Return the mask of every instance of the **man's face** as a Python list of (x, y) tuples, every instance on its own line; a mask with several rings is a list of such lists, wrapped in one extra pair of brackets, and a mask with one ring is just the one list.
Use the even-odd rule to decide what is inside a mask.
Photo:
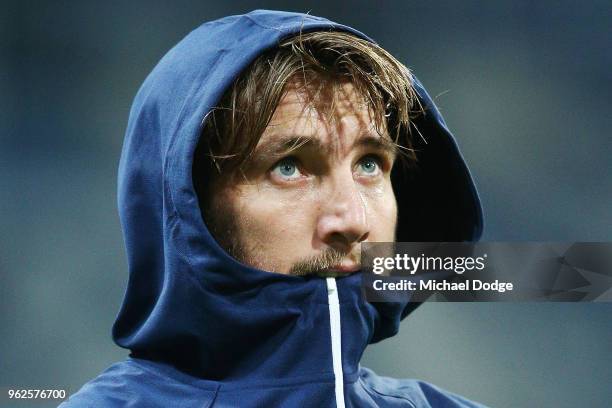
[(397, 206), (389, 175), (397, 153), (386, 132), (380, 135), (376, 132), (370, 112), (352, 85), (347, 83), (342, 85), (336, 95), (336, 105), (331, 114), (318, 110), (306, 101), (304, 92), (291, 86), (279, 103), (252, 156), (246, 164), (244, 176), (232, 177), (220, 176), (212, 185), (206, 217), (211, 230), (221, 245), (240, 261), (256, 268), (278, 273), (302, 275), (312, 273), (327, 276), (353, 272), (359, 268), (360, 243), (366, 241), (394, 242), (397, 216)]

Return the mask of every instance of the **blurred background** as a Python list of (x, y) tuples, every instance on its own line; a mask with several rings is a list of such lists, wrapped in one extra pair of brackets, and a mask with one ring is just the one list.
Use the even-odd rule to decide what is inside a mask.
[[(71, 393), (128, 352), (112, 344), (110, 329), (121, 302), (127, 278), (126, 261), (116, 207), (116, 177), (119, 155), (131, 101), (148, 72), (171, 46), (204, 21), (263, 7), (308, 12), (348, 24), (370, 35), (413, 70), (432, 94), (457, 138), (478, 184), (486, 215), (485, 240), (612, 241), (612, 23), (612, 6), (609, 1), (440, 1), (354, 2), (314, 1), (147, 1), (1, 1), (0, 29), (0, 388), (67, 388)], [(420, 378), (494, 407), (609, 407), (612, 396), (612, 304), (445, 304), (425, 304), (403, 323), (399, 336), (369, 348), (362, 363), (383, 375)]]

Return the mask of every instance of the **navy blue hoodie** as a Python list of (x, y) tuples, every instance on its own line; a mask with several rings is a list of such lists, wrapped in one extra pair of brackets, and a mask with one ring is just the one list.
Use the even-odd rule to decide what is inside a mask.
[[(312, 30), (342, 30), (373, 41), (356, 30), (318, 17), (295, 13), (259, 10), (243, 15), (231, 16), (201, 25), (169, 51), (149, 75), (133, 101), (119, 167), (118, 203), (129, 263), (129, 282), (122, 307), (112, 330), (115, 343), (131, 351), (130, 357), (113, 365), (71, 397), (62, 407), (389, 407), (471, 407), (477, 404), (423, 382), (382, 377), (359, 365), (366, 346), (397, 334), (400, 321), (418, 305), (414, 303), (368, 303), (361, 297), (359, 272), (342, 278), (299, 277), (266, 272), (242, 264), (226, 253), (211, 236), (202, 218), (192, 179), (193, 158), (204, 118), (237, 76), (261, 53), (274, 47), (285, 37)], [(413, 79), (426, 113), (415, 120), (426, 141), (415, 140), (419, 161), (418, 170), (409, 176), (397, 171), (392, 178), (398, 204), (397, 238), (401, 241), (476, 241), (482, 232), (482, 214), (477, 192), (455, 142), (433, 102), (417, 79)]]

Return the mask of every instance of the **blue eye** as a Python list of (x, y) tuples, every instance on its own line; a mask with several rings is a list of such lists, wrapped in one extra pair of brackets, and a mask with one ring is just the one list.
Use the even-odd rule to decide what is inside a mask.
[(359, 165), (359, 170), (361, 170), (364, 174), (369, 175), (375, 175), (380, 169), (379, 162), (376, 158), (369, 156), (371, 157), (366, 157), (360, 161)]
[(294, 174), (296, 170), (296, 168), (295, 164), (287, 160), (285, 160), (279, 164), (279, 169), (281, 174), (285, 176), (290, 176)]
[(272, 171), (274, 173), (278, 176), (285, 179), (294, 179), (300, 176), (300, 173), (297, 165), (297, 161), (293, 158), (285, 158), (279, 161), (275, 166)]

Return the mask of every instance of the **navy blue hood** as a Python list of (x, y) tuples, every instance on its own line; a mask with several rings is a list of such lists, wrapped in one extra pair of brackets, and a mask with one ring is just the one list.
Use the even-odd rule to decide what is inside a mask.
[[(118, 345), (130, 349), (133, 357), (162, 362), (202, 379), (232, 381), (248, 379), (291, 378), (323, 376), (330, 374), (330, 323), (325, 279), (282, 275), (255, 269), (242, 264), (227, 254), (210, 234), (203, 221), (192, 179), (193, 158), (205, 117), (234, 80), (259, 54), (276, 46), (281, 39), (302, 32), (317, 30), (342, 30), (373, 41), (356, 30), (318, 17), (294, 13), (258, 10), (245, 15), (232, 16), (204, 24), (192, 32), (165, 55), (141, 86), (131, 109), (119, 168), (118, 205), (129, 263), (129, 281), (123, 304), (113, 328), (113, 338)], [(419, 164), (418, 170), (409, 176), (394, 171), (393, 182), (399, 207), (398, 241), (471, 241), (479, 239), (482, 229), (482, 214), (476, 190), (455, 142), (438, 111), (422, 86), (415, 77), (416, 88), (426, 112), (415, 123), (426, 140), (415, 140)], [(366, 345), (396, 334), (400, 322), (417, 304), (384, 303), (370, 304), (362, 299), (359, 273), (337, 279), (342, 328), (342, 365), (346, 376), (356, 375), (360, 358)]]

